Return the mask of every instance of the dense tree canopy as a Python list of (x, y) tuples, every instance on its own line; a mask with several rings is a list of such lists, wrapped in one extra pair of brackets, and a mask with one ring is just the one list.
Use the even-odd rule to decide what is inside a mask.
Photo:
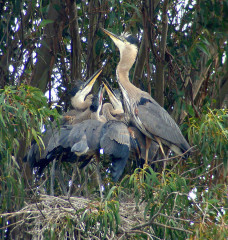
[[(224, 239), (228, 236), (227, 191), (228, 125), (227, 117), (228, 87), (228, 1), (213, 0), (191, 0), (181, 1), (175, 0), (113, 1), (48, 0), (0, 1), (0, 145), (1, 179), (0, 196), (1, 215), (0, 224), (0, 238), (13, 238), (18, 235), (25, 239), (30, 239), (34, 236), (57, 239), (73, 238), (78, 239), (171, 239)], [(106, 170), (109, 166), (108, 157), (102, 156), (102, 175), (105, 183), (104, 200), (99, 202), (98, 186), (95, 180), (93, 163), (81, 170), (77, 164), (51, 163), (38, 181), (27, 164), (22, 161), (33, 139), (42, 146), (42, 132), (45, 126), (52, 124), (52, 120), (58, 121), (58, 116), (70, 108), (69, 93), (78, 80), (86, 80), (98, 69), (105, 64), (102, 74), (92, 91), (97, 92), (102, 79), (108, 80), (117, 89), (116, 69), (119, 59), (119, 53), (110, 39), (102, 32), (101, 27), (117, 34), (126, 31), (136, 36), (140, 41), (138, 56), (129, 76), (133, 84), (149, 93), (159, 104), (165, 108), (176, 121), (193, 149), (193, 154), (186, 160), (173, 157), (165, 161), (159, 155), (148, 169), (136, 169), (134, 157), (129, 160), (123, 178), (116, 184), (112, 183)], [(56, 166), (55, 178), (52, 171)]]

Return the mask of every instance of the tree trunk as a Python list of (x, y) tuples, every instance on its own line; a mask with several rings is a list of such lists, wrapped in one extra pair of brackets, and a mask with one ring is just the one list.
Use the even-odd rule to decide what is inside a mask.
[(67, 5), (68, 9), (69, 20), (71, 39), (71, 81), (73, 80), (77, 80), (82, 78), (81, 73), (81, 44), (79, 30), (78, 20), (78, 16), (76, 2), (72, 0), (66, 0)]
[(155, 90), (155, 100), (162, 106), (164, 106), (164, 85), (165, 85), (164, 81), (165, 61), (166, 41), (167, 37), (168, 25), (168, 18), (167, 14), (168, 6), (168, 2), (169, 1), (165, 0), (163, 5), (162, 16), (162, 29), (161, 40), (159, 50), (160, 54), (160, 58), (158, 59), (157, 60), (156, 71)]
[(50, 81), (50, 78), (55, 60), (56, 55), (59, 50), (57, 42), (58, 40), (58, 35), (59, 27), (61, 19), (60, 11), (57, 11), (55, 7), (53, 6), (60, 6), (60, 1), (58, 0), (53, 0), (50, 4), (48, 14), (48, 18), (54, 22), (50, 23), (45, 26), (44, 31), (44, 37), (41, 43), (41, 47), (37, 50), (37, 60), (35, 68), (33, 74), (32, 73), (31, 85), (40, 89), (44, 92), (46, 91), (48, 82)]

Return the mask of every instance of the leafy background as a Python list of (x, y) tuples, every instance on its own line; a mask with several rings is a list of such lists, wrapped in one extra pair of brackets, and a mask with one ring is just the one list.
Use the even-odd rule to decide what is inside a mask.
[[(66, 238), (115, 239), (224, 239), (228, 236), (227, 217), (227, 163), (228, 143), (227, 112), (228, 90), (227, 32), (228, 26), (228, 1), (211, 0), (207, 1), (174, 1), (170, 0), (138, 1), (82, 1), (64, 0), (24, 1), (14, 0), (0, 2), (0, 134), (0, 159), (1, 163), (0, 176), (1, 183), (0, 192), (1, 217), (0, 222), (0, 235), (2, 239), (15, 238), (31, 239), (32, 235), (49, 239)], [(158, 159), (148, 170), (135, 169), (135, 161), (133, 155), (129, 162), (123, 178), (116, 186), (111, 182), (108, 174), (105, 170), (109, 165), (108, 157), (104, 156), (101, 166), (105, 185), (104, 200), (100, 201), (93, 163), (83, 170), (79, 170), (76, 164), (56, 163), (56, 178), (51, 179), (52, 164), (49, 165), (41, 179), (37, 182), (34, 174), (22, 160), (33, 139), (42, 145), (42, 132), (45, 125), (51, 124), (50, 118), (58, 122), (58, 115), (70, 108), (67, 91), (71, 89), (78, 79), (85, 79), (91, 75), (106, 62), (102, 77), (113, 81), (113, 88), (118, 87), (114, 81), (116, 66), (119, 60), (119, 54), (111, 40), (101, 32), (101, 26), (117, 34), (127, 30), (137, 36), (141, 42), (136, 63), (130, 73), (130, 78), (135, 85), (149, 92), (172, 116), (180, 126), (191, 146), (195, 146), (193, 155), (187, 161), (175, 158), (164, 163)], [(64, 209), (64, 213), (55, 215), (58, 209)], [(65, 191), (62, 185), (61, 174), (65, 181)], [(77, 205), (79, 201), (83, 197), (83, 205)], [(93, 90), (97, 92), (99, 81)], [(136, 217), (131, 220), (130, 215)], [(70, 187), (66, 182), (71, 182)]]

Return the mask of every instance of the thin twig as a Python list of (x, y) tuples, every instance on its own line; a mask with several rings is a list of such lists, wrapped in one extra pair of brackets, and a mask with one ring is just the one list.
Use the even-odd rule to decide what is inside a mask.
[(162, 224), (160, 223), (154, 222), (151, 224), (154, 224), (158, 226), (171, 229), (185, 232), (191, 234), (193, 234), (193, 232), (182, 228), (174, 227), (167, 225)]
[(73, 171), (71, 179), (71, 185), (70, 183), (69, 189), (67, 194), (68, 198), (70, 198), (72, 186), (73, 186), (74, 178), (75, 178), (77, 165), (75, 164), (74, 163), (73, 170)]
[(168, 161), (172, 160), (177, 159), (180, 157), (182, 157), (187, 153), (191, 151), (192, 149), (196, 147), (197, 146), (192, 146), (194, 147), (189, 148), (187, 151), (182, 154), (178, 155), (168, 158), (161, 159), (151, 162), (151, 164), (154, 164), (158, 162)]
[(159, 210), (157, 212), (150, 220), (150, 221), (143, 224), (141, 224), (130, 229), (135, 230), (140, 229), (147, 226), (151, 225), (154, 221), (155, 219), (163, 209), (165, 206), (170, 197), (174, 194), (179, 195), (184, 195), (178, 192), (173, 192), (169, 194), (166, 198)]
[(193, 178), (189, 178), (193, 180), (205, 175), (206, 174), (207, 174), (213, 171), (223, 165), (223, 163), (220, 163), (220, 164), (210, 170), (203, 173)]
[(187, 173), (198, 169), (205, 165), (206, 164), (201, 164), (200, 166), (190, 169), (186, 171), (179, 175), (182, 176)]
[(180, 218), (172, 217), (174, 216), (169, 216), (165, 214), (159, 213), (159, 215), (170, 219), (181, 221), (188, 222), (192, 222), (197, 223), (192, 220)]

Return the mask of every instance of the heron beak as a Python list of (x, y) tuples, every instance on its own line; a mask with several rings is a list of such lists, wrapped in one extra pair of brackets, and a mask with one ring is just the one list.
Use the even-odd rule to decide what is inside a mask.
[(86, 97), (91, 91), (94, 84), (96, 80), (99, 76), (103, 70), (103, 68), (100, 69), (93, 74), (83, 85), (82, 87), (81, 94), (85, 96)]
[(105, 89), (104, 90), (104, 85), (103, 82), (100, 86), (98, 93), (99, 105), (102, 105), (103, 97)]
[(120, 49), (121, 47), (124, 43), (123, 39), (121, 38), (119, 38), (121, 37), (117, 35), (113, 33), (112, 33), (109, 31), (105, 29), (101, 28), (104, 33), (106, 34), (112, 39), (116, 46)]
[(114, 93), (112, 89), (109, 85), (108, 83), (104, 83), (103, 81), (103, 84), (105, 88), (105, 89), (107, 92), (110, 100), (115, 110), (120, 110), (121, 113), (124, 113), (122, 103), (117, 97), (115, 93)]

